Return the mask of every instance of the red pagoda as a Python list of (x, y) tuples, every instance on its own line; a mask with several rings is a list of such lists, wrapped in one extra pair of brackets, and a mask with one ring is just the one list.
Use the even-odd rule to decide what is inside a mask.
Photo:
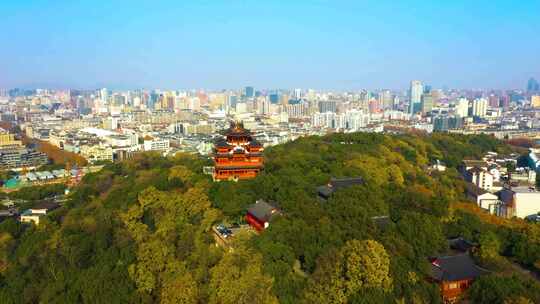
[(220, 138), (215, 145), (214, 161), (215, 165), (213, 176), (215, 181), (249, 179), (254, 178), (263, 168), (263, 146), (253, 138), (250, 132), (243, 127), (243, 123), (239, 122), (232, 122), (230, 128), (226, 131), (225, 138)]

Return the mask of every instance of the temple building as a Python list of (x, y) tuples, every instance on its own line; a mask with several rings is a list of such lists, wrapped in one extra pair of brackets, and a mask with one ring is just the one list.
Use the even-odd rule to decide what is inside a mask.
[(242, 123), (231, 122), (231, 127), (225, 133), (225, 138), (221, 138), (215, 143), (214, 160), (214, 170), (213, 177), (214, 181), (232, 180), (237, 181), (241, 179), (250, 179), (256, 177), (259, 172), (263, 169), (263, 146), (253, 138), (250, 132), (244, 128)]
[(271, 220), (282, 213), (274, 205), (263, 200), (257, 200), (256, 203), (248, 208), (246, 216), (246, 220), (252, 228), (259, 232), (263, 231), (269, 227)]
[(469, 255), (466, 253), (450, 256), (438, 257), (431, 259), (431, 271), (430, 280), (436, 282), (439, 286), (442, 295), (443, 303), (457, 303), (465, 294), (467, 290), (478, 277), (488, 273), (488, 271), (477, 266)]
[(353, 186), (359, 185), (363, 185), (365, 183), (361, 177), (355, 177), (353, 178), (340, 178), (342, 179), (331, 178), (328, 184), (317, 187), (317, 192), (319, 198), (325, 201), (329, 199), (335, 191)]

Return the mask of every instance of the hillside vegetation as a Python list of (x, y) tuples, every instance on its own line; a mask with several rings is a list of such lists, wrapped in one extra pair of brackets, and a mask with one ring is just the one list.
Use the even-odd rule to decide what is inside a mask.
[[(131, 160), (105, 166), (101, 172), (87, 175), (71, 193), (68, 200), (37, 227), (7, 220), (0, 224), (0, 302), (5, 303), (315, 303), (441, 303), (438, 287), (426, 280), (429, 270), (428, 257), (447, 253), (447, 237), (463, 236), (482, 245), (477, 261), (494, 271), (476, 282), (469, 294), (474, 303), (518, 303), (514, 301), (540, 302), (540, 289), (537, 282), (505, 270), (509, 258), (532, 270), (540, 268), (540, 230), (538, 226), (517, 221), (515, 225), (503, 225), (487, 219), (473, 208), (455, 208), (464, 202), (464, 185), (455, 168), (462, 159), (480, 157), (487, 151), (509, 152), (508, 147), (487, 136), (459, 136), (436, 134), (429, 136), (364, 134), (358, 133), (304, 138), (265, 150), (266, 167), (264, 173), (251, 181), (213, 183), (209, 177), (202, 174), (202, 167), (210, 164), (210, 160), (188, 155), (166, 158), (151, 154), (142, 154)], [(242, 223), (247, 206), (261, 198), (279, 203), (284, 215), (276, 219), (261, 235), (243, 234), (236, 236), (234, 250), (226, 251), (216, 246), (210, 232), (212, 225), (219, 222)], [(365, 184), (338, 191), (325, 203), (316, 198), (316, 187), (327, 183), (331, 177), (347, 177), (362, 176)], [(451, 166), (446, 172), (428, 174), (427, 166), (437, 158)], [(388, 215), (388, 220), (378, 221), (372, 218)]]

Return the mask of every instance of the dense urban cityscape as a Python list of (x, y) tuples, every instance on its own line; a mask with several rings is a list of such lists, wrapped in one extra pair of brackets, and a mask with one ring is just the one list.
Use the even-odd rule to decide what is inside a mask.
[[(443, 131), (466, 134), (488, 134), (500, 139), (525, 138), (537, 139), (540, 135), (540, 91), (538, 81), (531, 77), (523, 90), (470, 90), (436, 89), (420, 81), (412, 81), (408, 92), (385, 90), (350, 92), (321, 92), (310, 89), (278, 90), (258, 89), (248, 86), (241, 90), (225, 90), (217, 92), (198, 90), (149, 90), (115, 91), (105, 88), (97, 90), (82, 90), (14, 89), (1, 91), (0, 98), (2, 121), (15, 124), (20, 132), (15, 136), (47, 142), (59, 149), (78, 154), (89, 162), (122, 160), (139, 151), (158, 151), (166, 155), (173, 155), (178, 152), (194, 152), (204, 155), (210, 154), (216, 134), (227, 127), (230, 120), (243, 121), (246, 126), (264, 146), (271, 146), (309, 135), (321, 135), (334, 132), (379, 132), (395, 130)], [(19, 170), (23, 167), (34, 168), (36, 163), (41, 164), (46, 160), (37, 155), (18, 153), (20, 160), (7, 153), (3, 153), (0, 162), (4, 167)], [(7, 138), (1, 146), (24, 146), (19, 142), (10, 142)]]

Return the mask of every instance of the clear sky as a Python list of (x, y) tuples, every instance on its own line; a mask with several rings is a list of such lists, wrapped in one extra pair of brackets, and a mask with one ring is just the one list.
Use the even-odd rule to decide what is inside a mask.
[(540, 78), (540, 0), (444, 0), (418, 1), (380, 0), (366, 1), (314, 0), (192, 1), (128, 0), (1, 0), (0, 8), (0, 87), (67, 87), (94, 88), (104, 86), (115, 88), (153, 87), (158, 88), (235, 88), (250, 85), (260, 88), (292, 88), (296, 87), (325, 89), (406, 88), (410, 80), (419, 79), (436, 87), (467, 88), (523, 88), (531, 75)]

